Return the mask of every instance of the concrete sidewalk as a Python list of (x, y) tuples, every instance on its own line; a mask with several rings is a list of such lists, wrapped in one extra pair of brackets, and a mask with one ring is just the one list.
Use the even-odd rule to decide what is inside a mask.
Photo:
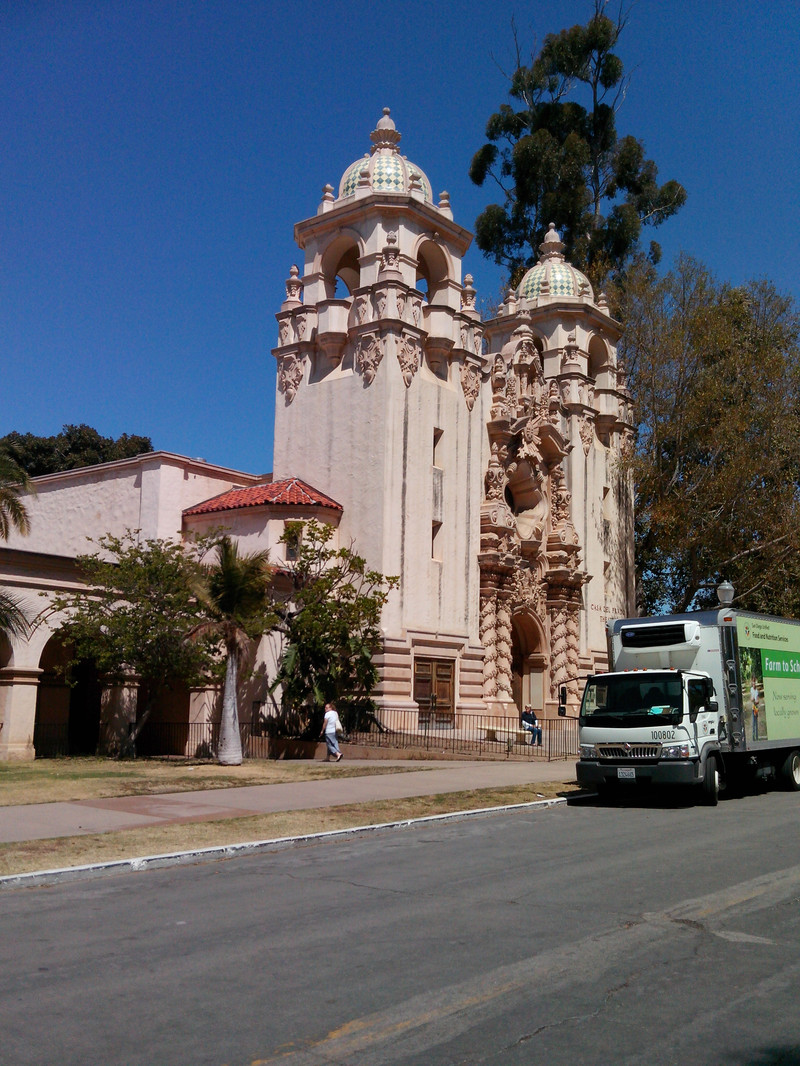
[[(0, 843), (110, 832), (129, 828), (236, 818), (283, 811), (320, 808), (513, 785), (530, 785), (533, 801), (537, 782), (575, 782), (575, 760), (552, 762), (532, 760), (523, 762), (460, 761), (427, 763), (407, 772), (281, 784), (227, 788), (167, 794), (0, 807)], [(368, 761), (349, 760), (347, 766), (369, 765)], [(408, 761), (384, 764), (408, 767)]]

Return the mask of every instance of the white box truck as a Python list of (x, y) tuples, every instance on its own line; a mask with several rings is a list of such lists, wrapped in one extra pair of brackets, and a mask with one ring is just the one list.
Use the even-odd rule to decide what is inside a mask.
[(777, 777), (790, 790), (800, 790), (800, 622), (735, 610), (729, 606), (734, 591), (726, 582), (719, 590), (722, 609), (679, 615), (618, 620), (607, 623), (611, 671), (587, 678), (580, 709), (578, 783), (601, 791), (644, 784), (695, 786), (706, 803), (716, 805), (720, 787), (745, 787), (755, 779)]

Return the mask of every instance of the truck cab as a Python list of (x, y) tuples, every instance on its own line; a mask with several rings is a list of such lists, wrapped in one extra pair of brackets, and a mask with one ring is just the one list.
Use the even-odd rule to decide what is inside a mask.
[(707, 673), (678, 669), (645, 668), (595, 675), (587, 679), (579, 714), (580, 748), (577, 776), (579, 783), (600, 790), (632, 783), (697, 785), (708, 803), (716, 803), (719, 789), (718, 751), (725, 734), (725, 718), (720, 712), (712, 678)]

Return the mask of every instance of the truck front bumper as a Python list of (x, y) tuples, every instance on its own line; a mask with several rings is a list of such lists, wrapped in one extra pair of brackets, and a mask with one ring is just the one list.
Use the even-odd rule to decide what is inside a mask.
[[(624, 786), (638, 784), (667, 785), (688, 785), (697, 784), (702, 781), (702, 770), (699, 760), (672, 760), (655, 763), (626, 763), (592, 760), (579, 760), (576, 769), (578, 783), (582, 786), (590, 787), (616, 785)], [(624, 771), (621, 777), (618, 770)], [(630, 777), (630, 770), (635, 774)]]

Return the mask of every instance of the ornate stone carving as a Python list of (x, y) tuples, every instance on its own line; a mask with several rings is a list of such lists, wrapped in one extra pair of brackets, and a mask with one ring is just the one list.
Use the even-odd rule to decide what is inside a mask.
[(290, 335), (290, 322), (287, 320), (281, 320), (279, 328), (280, 345), (282, 346), (288, 343)]
[(479, 357), (483, 354), (483, 337), (482, 332), (476, 328), (473, 331), (474, 354)]
[(594, 436), (593, 421), (585, 415), (581, 417), (579, 425), (579, 433), (583, 447), (584, 455), (588, 456)]
[(524, 567), (517, 567), (511, 577), (509, 587), (511, 592), (513, 605), (528, 610), (544, 620), (546, 613), (546, 591), (538, 575), (534, 570)]
[(555, 380), (551, 380), (549, 385), (547, 402), (548, 408), (548, 417), (551, 424), (557, 426), (560, 424), (561, 412), (561, 396), (559, 392), (558, 384)]
[(361, 325), (367, 320), (369, 309), (369, 299), (367, 296), (363, 296), (358, 299), (356, 307), (357, 320)]
[(500, 696), (510, 699), (512, 695), (512, 632), (510, 604), (507, 598), (503, 595), (498, 596), (496, 622), (497, 676), (497, 689)]
[(303, 377), (305, 360), (303, 356), (290, 353), (280, 358), (277, 375), (279, 389), (284, 395), (287, 405), (293, 401)]
[(551, 674), (550, 679), (551, 699), (558, 700), (558, 686), (566, 683), (569, 675), (569, 641), (567, 625), (567, 612), (565, 607), (561, 606), (552, 612), (551, 621)]
[(563, 470), (560, 464), (553, 469), (551, 480), (551, 499), (552, 513), (556, 524), (563, 525), (570, 521), (571, 492), (566, 488)]
[(405, 309), (406, 303), (406, 296), (404, 293), (398, 292), (396, 296), (397, 314), (398, 318), (402, 318)]
[(286, 299), (283, 307), (294, 306), (300, 303), (300, 295), (303, 285), (303, 283), (299, 276), (299, 271), (297, 265), (293, 264), (290, 270), (290, 277), (285, 281), (286, 293)]
[(486, 698), (494, 698), (497, 693), (497, 673), (496, 592), (493, 588), (481, 594), (479, 629), (481, 643), (484, 648), (483, 681), (484, 694)]
[(390, 231), (387, 235), (387, 242), (382, 253), (382, 258), (381, 273), (398, 272), (399, 268), (399, 251), (396, 231)]
[(421, 346), (418, 338), (403, 333), (398, 350), (398, 358), (405, 386), (409, 387), (414, 376), (419, 369), (421, 360)]
[(371, 384), (375, 377), (384, 353), (381, 340), (375, 334), (364, 334), (357, 339), (355, 351), (355, 359), (356, 365), (366, 385)]
[(420, 298), (414, 297), (412, 300), (412, 313), (414, 322), (417, 327), (420, 323), (422, 302)]
[(506, 483), (506, 476), (504, 468), (499, 456), (499, 447), (496, 441), (492, 446), (491, 455), (485, 477), (485, 496), (487, 500), (503, 500)]
[(480, 393), (480, 373), (477, 368), (468, 364), (463, 364), (461, 368), (461, 384), (468, 410), (471, 412)]
[(303, 340), (305, 339), (309, 315), (306, 313), (296, 315), (296, 326), (298, 339)]
[(463, 311), (470, 312), (475, 312), (476, 291), (473, 286), (474, 277), (470, 274), (466, 274), (464, 281), (464, 286), (462, 290), (462, 297), (461, 306)]

